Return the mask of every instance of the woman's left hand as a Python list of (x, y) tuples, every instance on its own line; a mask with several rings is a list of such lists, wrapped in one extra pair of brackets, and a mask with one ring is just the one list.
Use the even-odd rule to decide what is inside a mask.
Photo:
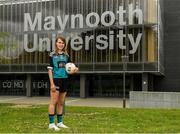
[(79, 69), (77, 66), (74, 70), (74, 73), (78, 73)]

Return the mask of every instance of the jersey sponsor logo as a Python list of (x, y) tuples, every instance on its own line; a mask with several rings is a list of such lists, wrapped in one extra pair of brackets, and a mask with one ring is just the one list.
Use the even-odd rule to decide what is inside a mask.
[(59, 61), (58, 61), (57, 65), (58, 63), (58, 68), (65, 68), (65, 62)]

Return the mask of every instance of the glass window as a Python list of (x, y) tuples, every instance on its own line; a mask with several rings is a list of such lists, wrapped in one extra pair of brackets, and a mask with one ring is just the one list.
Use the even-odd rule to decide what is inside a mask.
[[(28, 65), (29, 68), (33, 67), (35, 71), (43, 66), (46, 67), (48, 60), (48, 55), (52, 50), (56, 36), (61, 35), (67, 39), (68, 45), (68, 51), (72, 59), (72, 61), (79, 65), (81, 71), (90, 71), (94, 72), (99, 71), (117, 71), (121, 72), (123, 63), (122, 56), (128, 56), (127, 62), (128, 62), (127, 68), (131, 68), (131, 71), (158, 71), (157, 64), (160, 66), (163, 62), (163, 34), (163, 22), (161, 18), (162, 14), (161, 13), (159, 0), (60, 0), (47, 0), (45, 1), (35, 1), (37, 2), (28, 1), (11, 3), (3, 2), (0, 6), (0, 63), (3, 65), (7, 65), (9, 71), (9, 65), (18, 65), (25, 69)], [(79, 42), (79, 44), (71, 44), (74, 42)], [(23, 29), (27, 25), (27, 30)], [(24, 23), (26, 18), (27, 23)], [(25, 12), (27, 16), (25, 17)]]

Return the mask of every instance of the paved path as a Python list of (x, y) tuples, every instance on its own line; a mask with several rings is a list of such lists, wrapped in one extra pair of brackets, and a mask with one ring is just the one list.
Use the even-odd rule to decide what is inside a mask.
[[(85, 98), (67, 97), (66, 100), (66, 105), (73, 106), (84, 106), (101, 107), (117, 107), (122, 108), (122, 99), (118, 98)], [(48, 104), (50, 100), (50, 97), (34, 97), (18, 96), (0, 96), (0, 103), (6, 103), (23, 104)], [(129, 107), (128, 100), (126, 101), (126, 105), (127, 109)]]

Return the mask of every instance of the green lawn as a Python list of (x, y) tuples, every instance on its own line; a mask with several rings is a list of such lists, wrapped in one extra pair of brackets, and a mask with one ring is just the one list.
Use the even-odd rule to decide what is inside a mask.
[[(166, 109), (132, 109), (110, 108), (105, 108), (83, 107), (74, 107), (66, 106), (66, 113), (64, 117), (64, 124), (68, 125), (71, 128), (65, 129), (61, 129), (59, 133), (63, 132), (64, 133), (124, 133), (150, 133), (148, 132), (155, 133), (176, 133), (180, 132), (180, 110), (174, 109), (170, 110)], [(0, 133), (4, 132), (7, 133), (14, 133), (12, 132), (21, 133), (19, 132), (26, 133), (33, 133), (37, 132), (46, 133), (54, 133), (54, 131), (47, 129), (48, 123), (47, 105), (18, 105), (4, 104), (0, 104)]]

